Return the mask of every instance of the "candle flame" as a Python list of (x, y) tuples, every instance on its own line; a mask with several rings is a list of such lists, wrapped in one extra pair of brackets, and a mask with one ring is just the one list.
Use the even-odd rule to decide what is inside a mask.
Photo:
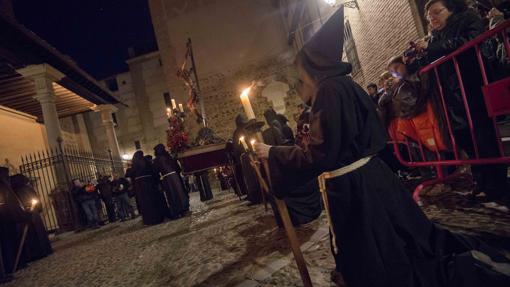
[(33, 207), (34, 206), (38, 203), (38, 200), (36, 199), (32, 199), (31, 203)]
[(250, 143), (252, 146), (253, 147), (256, 142), (255, 138), (254, 140), (253, 138), (250, 142)]
[(242, 142), (246, 139), (245, 138), (244, 136), (240, 136), (239, 139), (240, 142)]
[(251, 90), (251, 86), (249, 87), (244, 89), (241, 94), (241, 98), (245, 97), (246, 98), (248, 97)]
[(166, 109), (167, 113), (170, 113), (171, 111), (171, 109), (167, 107)]

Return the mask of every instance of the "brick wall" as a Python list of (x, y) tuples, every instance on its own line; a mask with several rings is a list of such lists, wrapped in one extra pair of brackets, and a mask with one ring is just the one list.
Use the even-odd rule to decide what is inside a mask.
[(386, 63), (391, 57), (402, 53), (408, 47), (409, 41), (417, 40), (420, 36), (421, 32), (417, 26), (416, 16), (409, 2), (415, 0), (388, 0), (384, 1), (364, 0), (358, 0), (360, 10), (347, 8), (345, 10), (345, 14), (351, 25), (352, 31), (361, 65), (362, 72), (354, 77), (357, 82), (364, 87), (371, 82), (377, 83), (378, 77), (386, 67)]

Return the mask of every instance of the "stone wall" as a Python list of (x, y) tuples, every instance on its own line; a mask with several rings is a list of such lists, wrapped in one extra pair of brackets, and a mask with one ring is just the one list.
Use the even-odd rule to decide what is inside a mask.
[[(191, 0), (149, 0), (153, 24), (170, 93), (180, 101), (186, 101), (187, 93), (180, 80), (175, 77), (175, 73), (184, 60), (185, 46), (188, 36), (193, 42), (193, 47), (208, 124), (220, 137), (227, 139), (231, 137), (235, 126), (234, 121), (236, 115), (242, 111), (239, 95), (243, 89), (250, 85), (253, 80), (260, 83), (250, 96), (255, 111), (261, 120), (263, 111), (271, 105), (269, 99), (262, 96), (262, 90), (273, 81), (288, 83), (291, 72), (289, 71), (295, 50), (287, 41), (284, 27), (275, 1), (259, 0), (242, 1), (234, 0), (213, 0), (209, 1)], [(200, 127), (196, 122), (194, 115), (186, 117), (186, 127), (193, 138)], [(290, 86), (285, 104), (291, 105), (298, 101)], [(286, 105), (286, 114), (295, 113), (295, 107)]]

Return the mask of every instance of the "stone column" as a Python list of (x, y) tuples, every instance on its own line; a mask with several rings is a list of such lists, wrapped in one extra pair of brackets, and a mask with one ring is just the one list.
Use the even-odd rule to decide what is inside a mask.
[(56, 102), (56, 96), (53, 87), (53, 83), (61, 80), (65, 75), (47, 64), (40, 64), (38, 65), (33, 65), (17, 70), (21, 75), (34, 81), (36, 93), (35, 99), (37, 99), (41, 105), (48, 144), (49, 148), (54, 148), (58, 146), (57, 139), (62, 138), (62, 134), (57, 110), (55, 102)]
[(108, 142), (108, 146), (112, 153), (113, 160), (120, 160), (121, 158), (120, 150), (115, 130), (112, 114), (113, 113), (118, 110), (116, 107), (110, 104), (106, 105), (99, 105), (93, 108), (94, 111), (99, 112), (102, 120), (102, 125), (105, 129), (107, 137)]

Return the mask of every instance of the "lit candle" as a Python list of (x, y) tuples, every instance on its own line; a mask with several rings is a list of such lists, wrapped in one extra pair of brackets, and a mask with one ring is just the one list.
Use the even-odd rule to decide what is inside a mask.
[(38, 204), (38, 200), (34, 198), (33, 200), (32, 198), (31, 205), (31, 211), (32, 211), (34, 210), (36, 205)]
[(249, 99), (249, 95), (251, 88), (252, 87), (250, 87), (243, 90), (240, 97), (241, 98), (241, 102), (242, 104), (246, 115), (249, 120), (251, 119), (255, 119), (255, 115), (253, 110)]
[(184, 108), (182, 103), (179, 103), (178, 107), (179, 105), (179, 109), (183, 114), (184, 112)]
[(177, 107), (175, 99), (171, 99), (172, 107), (173, 109), (177, 109)]
[(247, 150), (249, 149), (247, 144), (245, 140), (245, 137), (243, 136), (242, 135), (239, 139), (239, 140), (243, 146), (244, 149)]
[(250, 145), (251, 145), (253, 151), (255, 151), (255, 149), (254, 145), (256, 142), (256, 140), (255, 139), (251, 139), (250, 141)]
[(167, 107), (166, 112), (168, 119), (172, 114), (172, 112), (170, 108), (168, 108)]

